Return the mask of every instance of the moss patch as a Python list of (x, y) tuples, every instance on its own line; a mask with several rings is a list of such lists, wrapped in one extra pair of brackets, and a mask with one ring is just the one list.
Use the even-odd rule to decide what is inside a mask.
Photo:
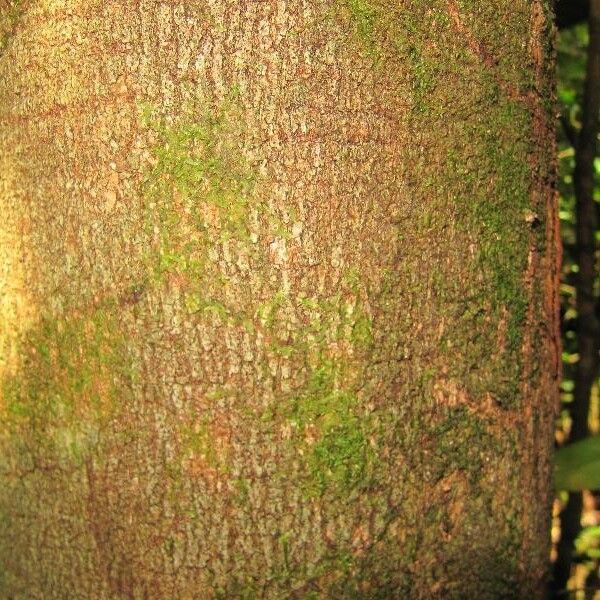
[[(375, 457), (375, 452), (369, 441), (370, 419), (360, 397), (360, 389), (364, 382), (364, 373), (358, 359), (372, 344), (372, 321), (360, 298), (359, 285), (351, 274), (347, 279), (340, 294), (325, 298), (300, 298), (295, 300), (279, 294), (260, 311), (264, 325), (272, 330), (276, 337), (269, 349), (282, 360), (304, 367), (306, 378), (299, 390), (287, 394), (263, 414), (263, 421), (282, 420), (291, 430), (294, 453), (299, 449), (303, 457), (306, 471), (305, 490), (310, 496), (327, 494), (342, 495), (368, 479), (366, 475)], [(297, 315), (302, 324), (294, 329), (291, 340), (286, 329), (286, 343), (277, 340), (277, 330), (285, 324), (284, 315), (291, 312)]]
[[(528, 211), (544, 214), (531, 204), (532, 174), (530, 160), (533, 134), (531, 108), (523, 96), (531, 87), (532, 72), (529, 55), (516, 40), (529, 39), (531, 7), (523, 3), (515, 7), (518, 35), (497, 28), (498, 15), (509, 16), (506, 5), (497, 1), (483, 7), (480, 2), (460, 1), (451, 9), (446, 1), (410, 0), (397, 12), (384, 11), (383, 3), (373, 0), (367, 6), (344, 4), (365, 47), (376, 45), (380, 62), (404, 76), (403, 84), (413, 100), (406, 125), (414, 138), (405, 158), (415, 171), (406, 175), (416, 205), (424, 206), (414, 217), (414, 233), (403, 231), (401, 236), (434, 240), (447, 238), (449, 228), (456, 232), (453, 243), (465, 246), (452, 257), (455, 264), (428, 266), (433, 273), (414, 285), (413, 297), (435, 293), (439, 318), (449, 323), (438, 348), (442, 354), (458, 353), (459, 357), (451, 362), (452, 377), (464, 382), (472, 396), (491, 394), (500, 405), (508, 407), (518, 405), (523, 335), (528, 303), (524, 282), (531, 237), (541, 240), (543, 236), (532, 231), (526, 220)], [(432, 255), (432, 247), (424, 248), (425, 255)], [(544, 223), (537, 224), (537, 231), (544, 232)], [(412, 248), (402, 248), (409, 255)], [(483, 347), (488, 356), (480, 355)]]
[(375, 57), (377, 53), (376, 27), (379, 16), (376, 5), (368, 0), (340, 0), (340, 3), (346, 10), (349, 15), (355, 29), (356, 33), (363, 44), (368, 54)]
[[(463, 194), (456, 197), (457, 221), (465, 234), (474, 240), (474, 254), (469, 260), (472, 284), (453, 314), (456, 325), (448, 331), (448, 339), (463, 340), (462, 347), (452, 349), (464, 355), (467, 364), (478, 365), (473, 371), (459, 374), (474, 395), (490, 392), (501, 405), (513, 406), (517, 397), (522, 365), (521, 350), (528, 301), (524, 287), (530, 231), (526, 218), (530, 203), (531, 172), (528, 162), (530, 115), (526, 108), (506, 98), (500, 98), (490, 116), (494, 127), (477, 127), (473, 134), (482, 142), (469, 148), (449, 150), (446, 173), (448, 177), (460, 177)], [(487, 362), (480, 356), (482, 346), (497, 355)]]
[(101, 429), (118, 414), (130, 386), (136, 377), (117, 315), (117, 309), (102, 308), (94, 311), (91, 315), (57, 319), (45, 318), (22, 338), (20, 352), (21, 362), (16, 372), (4, 378), (2, 384), (2, 420), (9, 431), (40, 444), (34, 451), (42, 453), (44, 447), (60, 460), (79, 461), (98, 444)]
[(144, 188), (145, 208), (148, 231), (154, 242), (153, 254), (149, 257), (155, 277), (160, 280), (168, 273), (185, 277), (192, 288), (198, 288), (206, 271), (211, 244), (233, 240), (243, 244), (251, 241), (249, 222), (251, 208), (258, 208), (252, 204), (252, 195), (255, 179), (237, 147), (236, 135), (240, 133), (236, 123), (232, 124), (233, 100), (229, 99), (219, 107), (211, 109), (205, 106), (186, 109), (175, 123), (167, 123), (149, 104), (141, 107), (142, 124), (151, 132), (154, 143), (151, 149), (153, 166), (147, 174)]
[(5, 4), (5, 6), (0, 7), (0, 56), (4, 52), (17, 26), (23, 12), (24, 0), (9, 0)]
[(354, 391), (343, 389), (343, 366), (339, 363), (325, 359), (311, 374), (305, 388), (301, 394), (293, 399), (289, 417), (293, 427), (298, 430), (298, 435), (302, 437), (308, 453), (307, 462), (311, 480), (308, 486), (309, 492), (323, 494), (327, 489), (342, 490), (350, 490), (364, 480), (366, 469), (372, 453), (367, 440), (368, 418), (362, 417), (357, 409), (358, 401)]

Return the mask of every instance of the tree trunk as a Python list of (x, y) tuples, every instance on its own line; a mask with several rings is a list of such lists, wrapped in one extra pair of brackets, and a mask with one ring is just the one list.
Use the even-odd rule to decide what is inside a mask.
[(552, 102), (551, 16), (541, 0), (267, 1), (209, 0), (205, 2), (5, 0), (0, 7), (0, 253), (0, 325), (2, 397), (0, 408), (0, 594), (7, 598), (531, 598), (542, 594), (549, 550), (550, 458), (558, 371), (557, 286), (558, 258)]

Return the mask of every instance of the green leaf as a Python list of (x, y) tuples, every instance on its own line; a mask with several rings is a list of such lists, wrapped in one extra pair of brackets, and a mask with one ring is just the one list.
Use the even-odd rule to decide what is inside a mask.
[(574, 491), (588, 489), (600, 489), (600, 436), (594, 436), (566, 446), (558, 450), (555, 455), (555, 489)]

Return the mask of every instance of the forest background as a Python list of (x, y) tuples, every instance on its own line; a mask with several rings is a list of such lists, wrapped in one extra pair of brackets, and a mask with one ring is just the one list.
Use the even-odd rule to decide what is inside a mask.
[(600, 552), (600, 529), (597, 510), (600, 494), (589, 490), (598, 488), (598, 445), (600, 429), (600, 399), (598, 391), (598, 349), (600, 345), (600, 330), (598, 326), (598, 288), (597, 247), (600, 234), (598, 227), (598, 214), (600, 160), (597, 156), (598, 117), (599, 61), (598, 24), (589, 10), (589, 2), (557, 2), (556, 12), (558, 31), (557, 49), (559, 114), (562, 126), (558, 128), (560, 212), (561, 231), (563, 242), (563, 263), (561, 287), (561, 307), (563, 346), (563, 378), (561, 386), (561, 411), (557, 427), (557, 444), (562, 447), (557, 454), (556, 487), (571, 490), (559, 492), (553, 510), (553, 555), (554, 569), (553, 592), (556, 597), (597, 597)]

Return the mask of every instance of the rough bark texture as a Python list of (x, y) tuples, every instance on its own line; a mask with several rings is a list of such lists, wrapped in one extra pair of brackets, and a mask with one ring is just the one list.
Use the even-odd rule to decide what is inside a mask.
[(549, 470), (558, 365), (557, 236), (554, 187), (550, 23), (546, 5), (539, 0), (407, 0), (127, 1), (5, 0), (0, 6), (0, 242), (1, 378), (0, 593), (10, 598), (529, 598), (541, 594), (548, 556)]

